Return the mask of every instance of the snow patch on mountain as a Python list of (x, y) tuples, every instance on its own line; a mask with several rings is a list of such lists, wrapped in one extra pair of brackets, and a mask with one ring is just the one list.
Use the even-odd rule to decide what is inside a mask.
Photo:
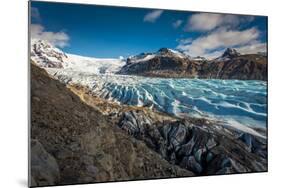
[(192, 60), (197, 61), (206, 61), (209, 60), (204, 57), (200, 56), (196, 56), (196, 57), (191, 58)]
[(167, 49), (169, 50), (177, 56), (177, 57), (182, 58), (186, 58), (189, 56), (187, 56), (183, 53), (179, 51), (171, 49)]
[(127, 61), (130, 63), (137, 63), (147, 61), (154, 58), (155, 56), (155, 54), (148, 53), (146, 54), (147, 53), (144, 53), (134, 56), (129, 57)]

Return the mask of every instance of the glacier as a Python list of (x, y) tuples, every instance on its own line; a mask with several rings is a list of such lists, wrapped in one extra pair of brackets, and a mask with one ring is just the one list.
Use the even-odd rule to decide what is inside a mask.
[(97, 96), (115, 102), (122, 104), (140, 106), (147, 106), (154, 107), (158, 110), (166, 113), (180, 117), (191, 116), (208, 118), (219, 121), (252, 134), (258, 135), (258, 133), (250, 128), (255, 128), (266, 129), (267, 113), (267, 82), (250, 80), (229, 80), (207, 79), (191, 79), (153, 78), (138, 76), (121, 75), (111, 74), (93, 74), (89, 72), (74, 71), (70, 69), (61, 69), (47, 68), (47, 71), (57, 79), (67, 84), (77, 84), (86, 86)]

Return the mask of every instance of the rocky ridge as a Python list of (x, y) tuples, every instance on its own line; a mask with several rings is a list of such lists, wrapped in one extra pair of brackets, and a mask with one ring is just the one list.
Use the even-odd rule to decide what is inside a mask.
[[(219, 57), (213, 60), (208, 60), (202, 57), (192, 58), (183, 54), (183, 53), (165, 48), (161, 48), (157, 53), (148, 53), (128, 58), (127, 63), (119, 72), (119, 74), (140, 75), (144, 76), (178, 78), (178, 77), (185, 78), (221, 79), (230, 79), (253, 80), (267, 80), (267, 56), (261, 53), (253, 54), (240, 54), (235, 49), (227, 48), (220, 58)], [(137, 59), (139, 61), (131, 61)]]

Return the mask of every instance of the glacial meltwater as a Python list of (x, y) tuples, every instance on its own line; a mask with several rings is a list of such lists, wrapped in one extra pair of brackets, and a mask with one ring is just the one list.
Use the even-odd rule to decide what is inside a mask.
[(62, 71), (55, 74), (58, 79), (67, 83), (71, 82), (89, 87), (95, 95), (108, 100), (117, 102), (122, 104), (154, 107), (161, 111), (181, 117), (186, 116), (204, 117), (214, 119), (225, 122), (240, 129), (258, 128), (262, 129), (266, 129), (267, 123), (267, 82), (263, 81), (245, 80), (229, 80), (207, 79), (180, 79), (154, 78), (137, 76), (115, 75), (108, 75), (104, 74), (98, 75), (94, 75), (85, 73)]

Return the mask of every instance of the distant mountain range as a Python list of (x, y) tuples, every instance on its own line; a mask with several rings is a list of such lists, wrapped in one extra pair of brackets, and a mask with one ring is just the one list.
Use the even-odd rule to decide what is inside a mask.
[(135, 75), (155, 77), (180, 78), (193, 78), (216, 79), (231, 79), (254, 80), (267, 80), (267, 53), (247, 54), (240, 54), (235, 49), (227, 48), (221, 56), (211, 60), (199, 56), (195, 57), (191, 57), (182, 52), (166, 48), (162, 48), (153, 53), (142, 53), (138, 55), (127, 58), (127, 60), (117, 59), (102, 59), (87, 57), (64, 53), (63, 51), (42, 40), (31, 40), (31, 59), (41, 67), (47, 68), (70, 69), (78, 70), (82, 72), (97, 74), (102, 74), (106, 73), (111, 74), (116, 74)]
[(150, 53), (142, 54), (128, 58), (126, 65), (122, 67), (118, 73), (123, 74), (138, 75), (156, 77), (173, 77), (200, 78), (227, 79), (236, 79), (267, 80), (267, 58), (266, 54), (259, 53), (257, 54), (248, 54), (242, 55), (235, 50), (236, 49), (227, 48), (221, 56), (212, 60), (209, 60), (203, 57), (198, 57), (192, 58), (180, 52), (166, 48), (162, 48), (155, 53)]

